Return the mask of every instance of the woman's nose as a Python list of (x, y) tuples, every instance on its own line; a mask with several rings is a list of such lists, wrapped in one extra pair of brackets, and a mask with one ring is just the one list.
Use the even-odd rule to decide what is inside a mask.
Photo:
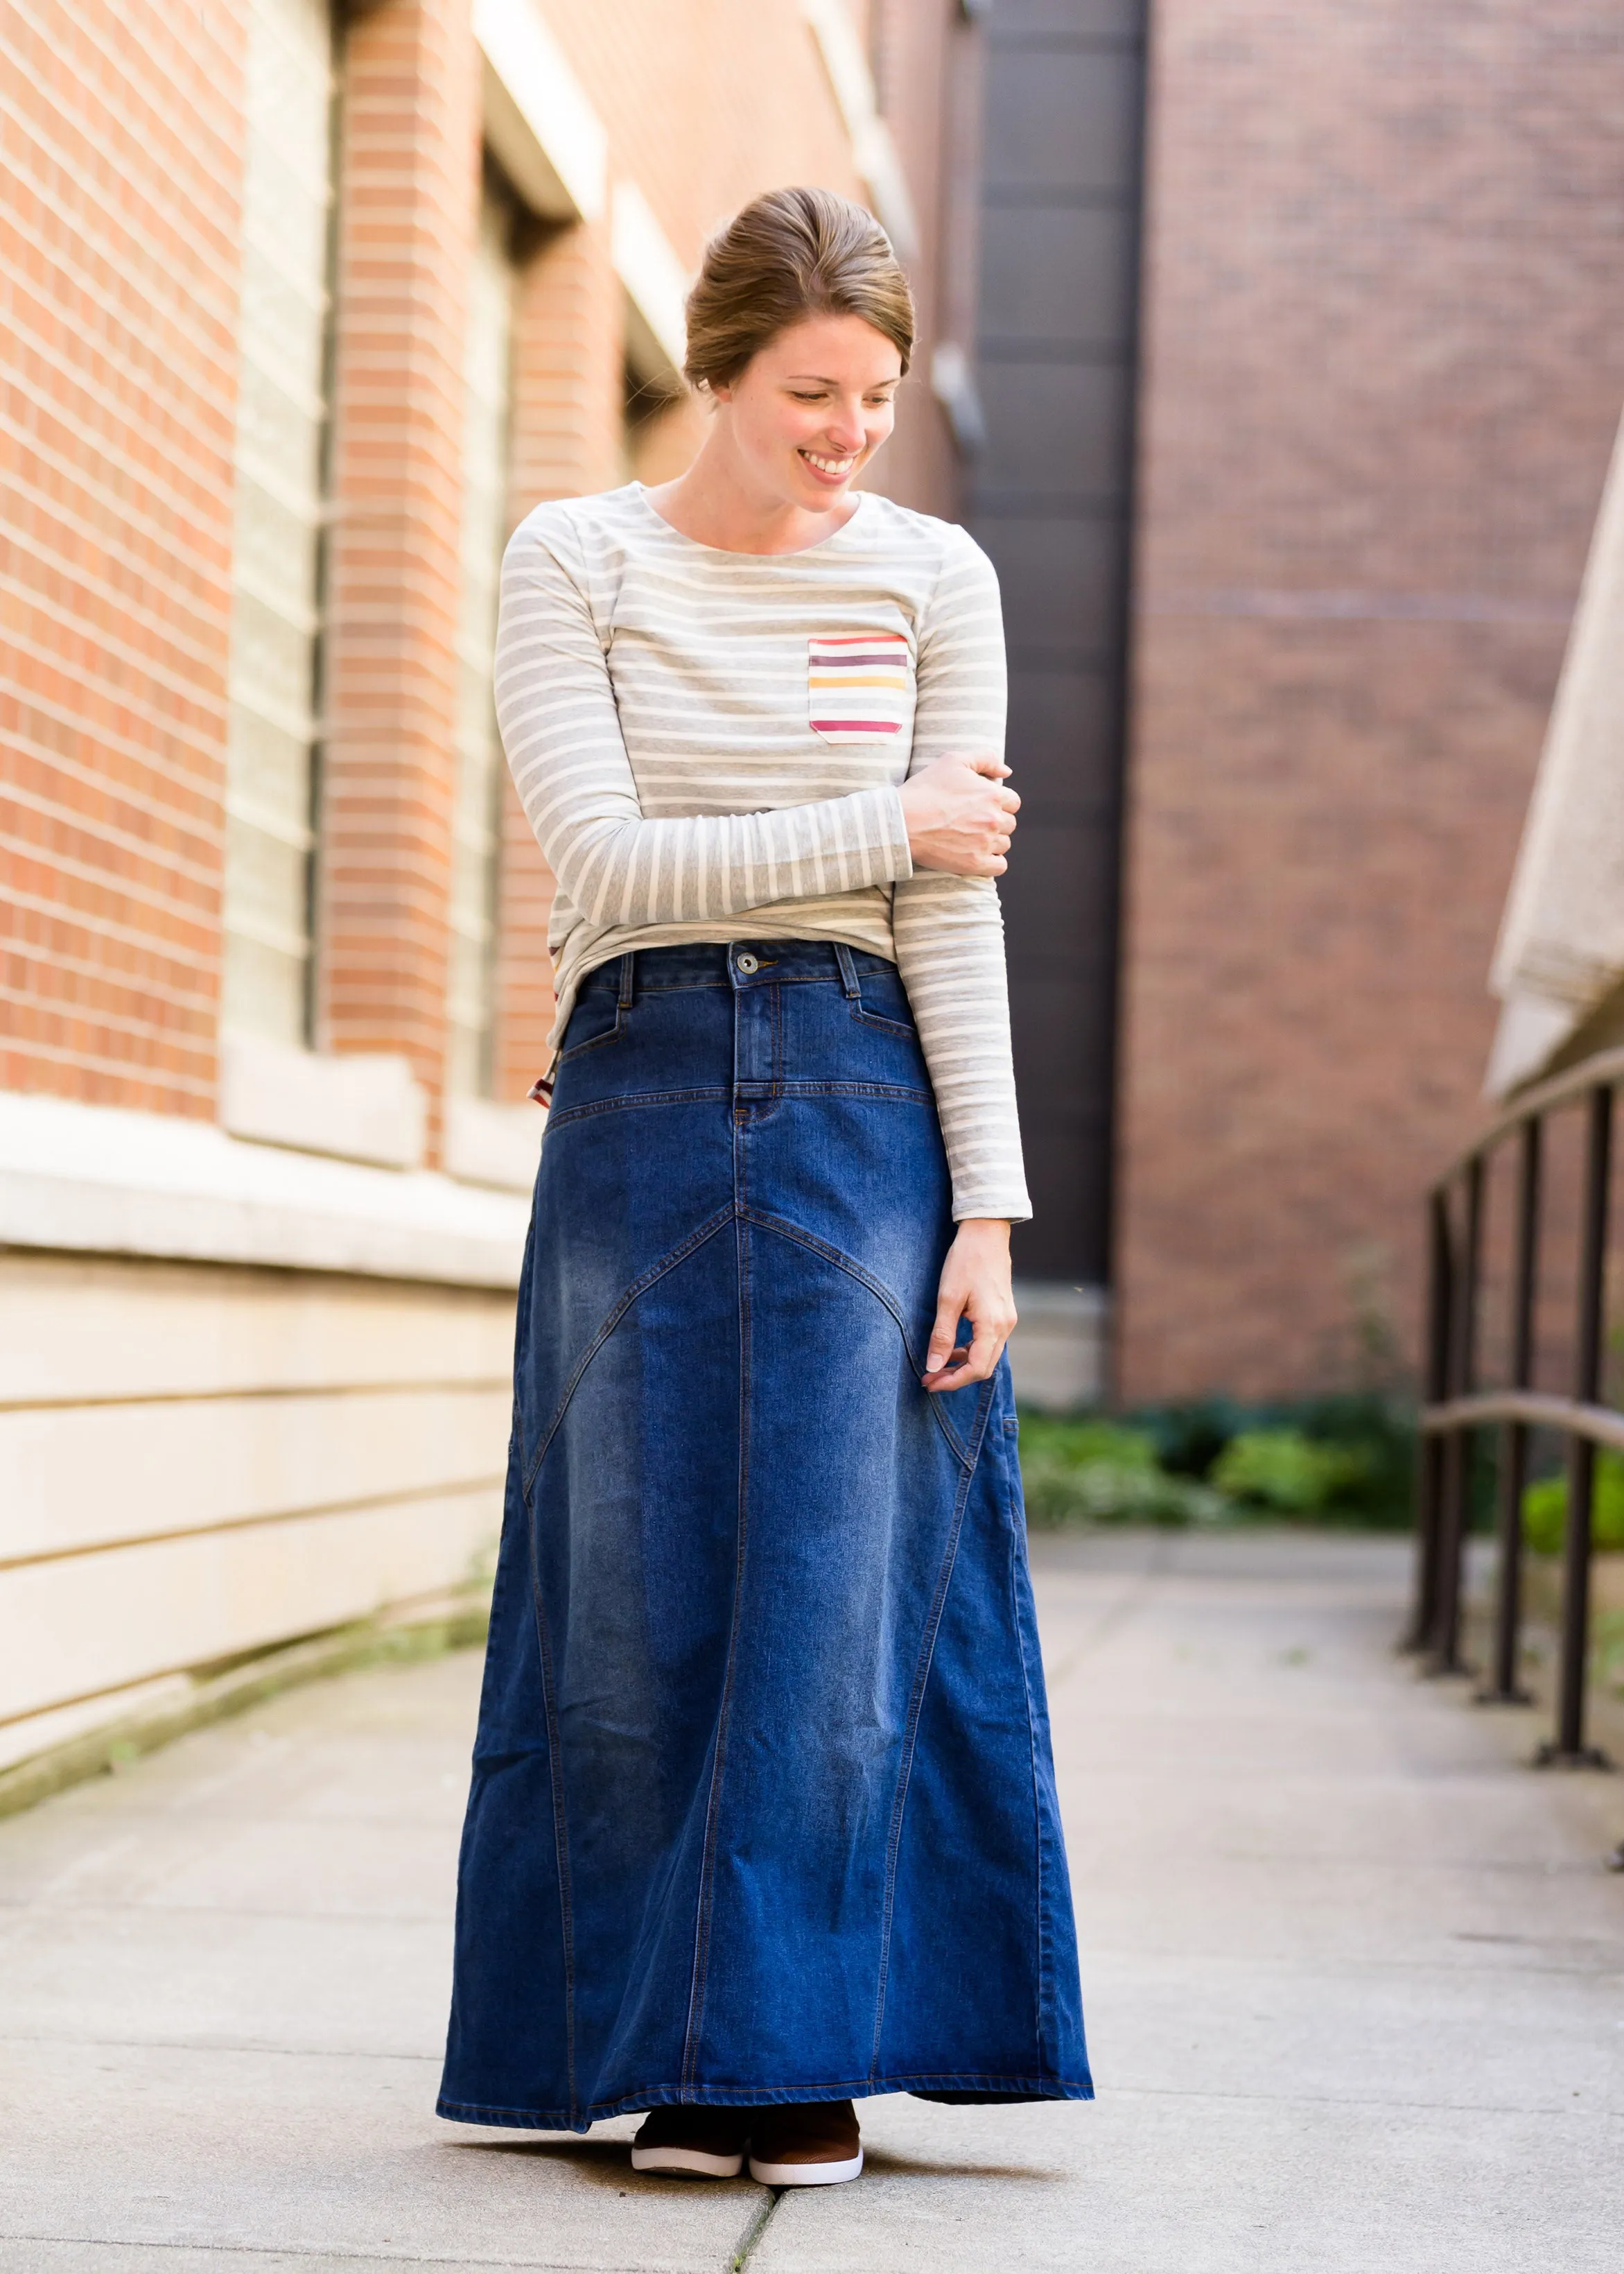
[(832, 415), (828, 430), (830, 442), (839, 451), (846, 454), (853, 453), (861, 448), (864, 439), (864, 429), (861, 419), (856, 413), (843, 407)]

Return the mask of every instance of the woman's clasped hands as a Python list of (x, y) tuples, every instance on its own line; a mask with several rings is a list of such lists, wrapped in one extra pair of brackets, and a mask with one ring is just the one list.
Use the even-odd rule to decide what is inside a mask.
[(1004, 785), (1011, 769), (996, 757), (950, 754), (936, 758), (907, 779), (899, 790), (914, 866), (966, 877), (991, 877), (1004, 874), (1020, 799)]

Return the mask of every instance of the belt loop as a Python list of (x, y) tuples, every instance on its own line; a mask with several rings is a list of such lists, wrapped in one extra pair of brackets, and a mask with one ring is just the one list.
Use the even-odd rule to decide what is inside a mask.
[(845, 993), (849, 999), (861, 1000), (861, 990), (858, 975), (851, 950), (844, 942), (836, 942), (834, 951)]
[(628, 1010), (633, 1005), (635, 951), (628, 951), (620, 959), (619, 1006), (621, 1010)]

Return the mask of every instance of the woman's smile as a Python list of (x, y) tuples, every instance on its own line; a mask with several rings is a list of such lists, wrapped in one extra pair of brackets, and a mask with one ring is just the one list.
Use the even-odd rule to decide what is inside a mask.
[(802, 447), (797, 454), (818, 478), (832, 486), (842, 485), (849, 478), (857, 461), (855, 453), (838, 456), (821, 454)]

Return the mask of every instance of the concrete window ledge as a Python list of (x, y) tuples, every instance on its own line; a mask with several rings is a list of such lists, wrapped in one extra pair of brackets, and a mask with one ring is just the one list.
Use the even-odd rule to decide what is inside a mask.
[(445, 1168), (451, 1177), (469, 1183), (530, 1194), (536, 1178), (545, 1114), (532, 1102), (513, 1106), (478, 1098), (452, 1096), (446, 1101), (444, 1141)]
[(228, 1029), (220, 1038), (220, 1125), (231, 1135), (392, 1169), (417, 1169), (424, 1163), (427, 1102), (404, 1057), (388, 1054), (326, 1055)]
[(845, 0), (801, 0), (801, 12), (817, 43), (835, 98), (847, 131), (857, 168), (870, 191), (874, 210), (904, 261), (914, 260), (921, 249), (921, 231), (912, 193), (890, 130), (878, 110), (876, 93), (862, 37)]
[(211, 1124), (17, 1093), (0, 1093), (0, 1242), (17, 1247), (274, 1267), (500, 1289), (517, 1286), (529, 1209), (517, 1193), (478, 1189), (433, 1171), (390, 1170), (244, 1141)]
[(1109, 1300), (1105, 1289), (1018, 1280), (1013, 1290), (1019, 1322), (1008, 1348), (1018, 1400), (1042, 1412), (1064, 1412), (1098, 1404), (1106, 1394)]
[(523, 196), (543, 215), (557, 221), (595, 220), (603, 213), (607, 195), (608, 132), (578, 83), (562, 51), (530, 0), (474, 0), (471, 26), (482, 56), (484, 124), (486, 136)]

